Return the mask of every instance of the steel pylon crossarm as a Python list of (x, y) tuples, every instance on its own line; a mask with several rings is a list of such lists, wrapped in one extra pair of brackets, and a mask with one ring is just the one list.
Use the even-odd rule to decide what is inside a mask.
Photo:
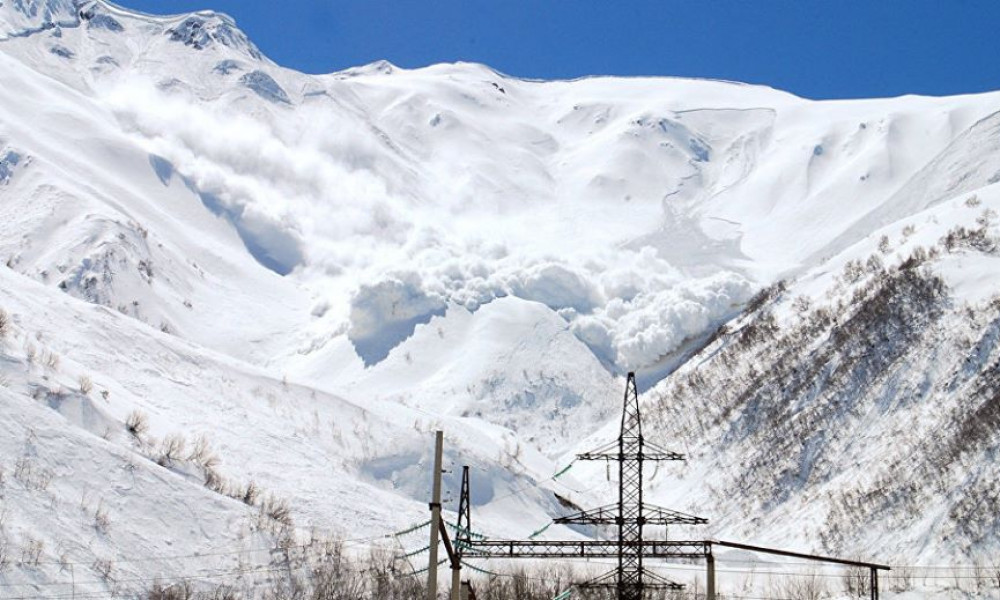
[[(647, 589), (668, 590), (679, 591), (685, 589), (684, 585), (673, 581), (655, 574), (646, 570), (643, 587)], [(576, 586), (582, 589), (615, 589), (619, 588), (617, 573), (616, 571), (611, 571), (596, 578)]]
[[(652, 505), (646, 504), (643, 508), (643, 512), (641, 517), (643, 525), (700, 525), (709, 523), (707, 519)], [(612, 504), (553, 519), (555, 524), (611, 525), (619, 524), (619, 509), (618, 504)]]

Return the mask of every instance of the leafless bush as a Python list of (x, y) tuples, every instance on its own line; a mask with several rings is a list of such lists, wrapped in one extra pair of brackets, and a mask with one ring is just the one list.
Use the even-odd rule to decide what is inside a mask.
[(914, 575), (913, 568), (905, 565), (901, 565), (892, 567), (892, 574), (889, 580), (889, 589), (898, 594), (909, 591), (913, 589), (913, 579)]
[(0, 308), (0, 340), (4, 339), (9, 335), (11, 327), (9, 315), (4, 309)]
[(864, 273), (864, 266), (860, 260), (849, 260), (845, 265), (842, 273), (844, 281), (848, 283), (855, 283), (863, 277)]
[(126, 430), (137, 440), (141, 440), (144, 435), (148, 432), (149, 428), (148, 417), (142, 412), (134, 409), (128, 416), (125, 423)]
[(913, 589), (913, 581), (915, 574), (914, 569), (907, 565), (900, 564), (893, 566), (889, 580), (889, 589), (896, 593), (901, 593), (909, 591)]
[(22, 484), (27, 490), (38, 491), (45, 491), (48, 487), (53, 476), (52, 472), (46, 468), (37, 466), (33, 460), (25, 456), (21, 456), (15, 463), (14, 478)]
[(964, 247), (984, 253), (993, 253), (997, 251), (998, 247), (998, 243), (996, 239), (988, 234), (988, 229), (986, 225), (982, 225), (974, 229), (968, 229), (962, 226), (958, 226), (949, 230), (947, 234), (941, 238), (940, 243), (948, 253)]
[(169, 585), (165, 585), (157, 580), (150, 589), (142, 596), (147, 600), (192, 600), (198, 597), (195, 591), (189, 582), (183, 581)]
[(272, 521), (286, 527), (293, 527), (294, 524), (292, 519), (290, 506), (287, 500), (277, 497), (272, 494), (268, 494), (260, 503), (260, 512)]
[(111, 526), (111, 522), (110, 515), (102, 503), (99, 504), (94, 514), (94, 521), (95, 527), (100, 533), (107, 534)]
[(204, 479), (204, 486), (213, 492), (225, 495), (229, 495), (229, 484), (225, 478), (214, 469), (207, 469), (203, 471)]
[(882, 235), (879, 241), (878, 245), (878, 249), (880, 253), (885, 254), (889, 254), (891, 251), (891, 247), (889, 237), (886, 235)]
[(97, 574), (105, 581), (112, 581), (113, 579), (112, 575), (114, 567), (114, 562), (110, 559), (96, 558), (92, 564), (92, 567)]
[(82, 375), (79, 379), (79, 388), (81, 393), (85, 395), (89, 395), (93, 388), (93, 383), (90, 377), (86, 375)]
[(191, 450), (186, 459), (204, 470), (214, 469), (219, 463), (219, 457), (212, 451), (211, 446), (206, 436), (200, 434), (195, 440)]
[(161, 442), (157, 459), (157, 463), (164, 467), (168, 467), (179, 461), (183, 460), (186, 444), (184, 438), (178, 434), (173, 434), (164, 438)]
[(876, 254), (871, 254), (864, 264), (868, 272), (874, 274), (879, 272), (884, 269), (884, 264), (881, 258)]
[(260, 495), (260, 489), (254, 480), (251, 480), (242, 491), (241, 496), (239, 499), (249, 506), (255, 506)]
[(0, 573), (4, 573), (10, 565), (11, 561), (11, 552), (10, 543), (3, 531), (0, 531)]
[(44, 550), (44, 542), (28, 537), (24, 542), (21, 548), (21, 559), (20, 564), (23, 566), (38, 566), (41, 556)]
[(851, 567), (845, 570), (842, 580), (844, 590), (850, 598), (864, 598), (869, 595), (870, 577), (869, 570), (862, 567)]
[(58, 371), (61, 362), (60, 355), (50, 350), (45, 350), (43, 353), (43, 362), (46, 368), (50, 369), (52, 371)]
[(932, 258), (927, 249), (922, 246), (916, 246), (912, 252), (899, 266), (899, 270), (906, 270), (913, 269), (923, 264)]
[(793, 600), (820, 600), (829, 596), (829, 592), (826, 582), (821, 575), (814, 572), (806, 574), (788, 577), (785, 580), (782, 591), (779, 597), (787, 598)]
[(764, 305), (780, 296), (787, 288), (787, 284), (785, 280), (779, 280), (779, 281), (759, 291), (749, 300), (745, 309), (745, 313), (748, 314), (755, 312), (764, 306)]

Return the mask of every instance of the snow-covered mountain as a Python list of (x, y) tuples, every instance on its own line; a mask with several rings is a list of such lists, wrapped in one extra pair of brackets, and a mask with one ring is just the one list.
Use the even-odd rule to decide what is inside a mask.
[[(462, 62), (407, 71), (384, 62), (323, 76), (305, 75), (269, 62), (228, 16), (211, 12), (165, 17), (140, 14), (103, 1), (5, 0), (0, 3), (0, 260), (0, 308), (7, 314), (0, 338), (0, 560), (42, 544), (36, 567), (0, 574), (17, 585), (62, 582), (66, 564), (115, 564), (117, 582), (150, 576), (128, 556), (183, 556), (257, 550), (279, 532), (300, 539), (308, 531), (368, 538), (418, 522), (426, 511), (430, 431), (445, 429), (450, 463), (473, 465), (476, 523), (496, 536), (523, 537), (563, 510), (559, 498), (583, 505), (606, 502), (616, 491), (604, 470), (579, 467), (556, 480), (574, 453), (613, 435), (625, 371), (638, 370), (659, 443), (691, 451), (686, 467), (657, 476), (651, 497), (714, 519), (708, 533), (860, 555), (916, 561), (997, 550), (996, 428), (996, 215), (1000, 208), (1000, 95), (812, 102), (766, 87), (708, 80), (592, 78), (574, 81), (525, 81)], [(158, 576), (178, 576), (191, 566), (167, 561)], [(90, 575), (90, 591), (106, 591), (107, 579)], [(294, 530), (279, 509), (286, 498)]]

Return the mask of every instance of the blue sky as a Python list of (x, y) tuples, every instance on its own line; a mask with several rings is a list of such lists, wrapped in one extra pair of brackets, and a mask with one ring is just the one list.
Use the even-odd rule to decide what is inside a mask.
[(481, 62), (510, 75), (535, 78), (569, 78), (587, 75), (666, 75), (717, 78), (765, 84), (811, 98), (836, 98), (893, 96), (910, 93), (940, 95), (1000, 89), (1000, 0), (926, 0), (446, 0), (118, 0), (127, 7), (163, 14), (209, 8), (229, 13), (267, 55), (280, 64), (313, 73), (330, 72), (384, 58), (404, 68), (459, 60)]

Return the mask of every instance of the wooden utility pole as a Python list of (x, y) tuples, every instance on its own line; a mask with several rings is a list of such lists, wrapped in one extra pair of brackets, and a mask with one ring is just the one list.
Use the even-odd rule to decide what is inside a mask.
[(441, 525), (441, 500), (443, 449), (443, 431), (437, 431), (435, 439), (435, 452), (433, 476), (432, 499), (430, 505), (432, 516), (431, 516), (429, 556), (428, 583), (428, 591), (427, 600), (437, 600), (437, 575), (438, 559), (439, 529)]

